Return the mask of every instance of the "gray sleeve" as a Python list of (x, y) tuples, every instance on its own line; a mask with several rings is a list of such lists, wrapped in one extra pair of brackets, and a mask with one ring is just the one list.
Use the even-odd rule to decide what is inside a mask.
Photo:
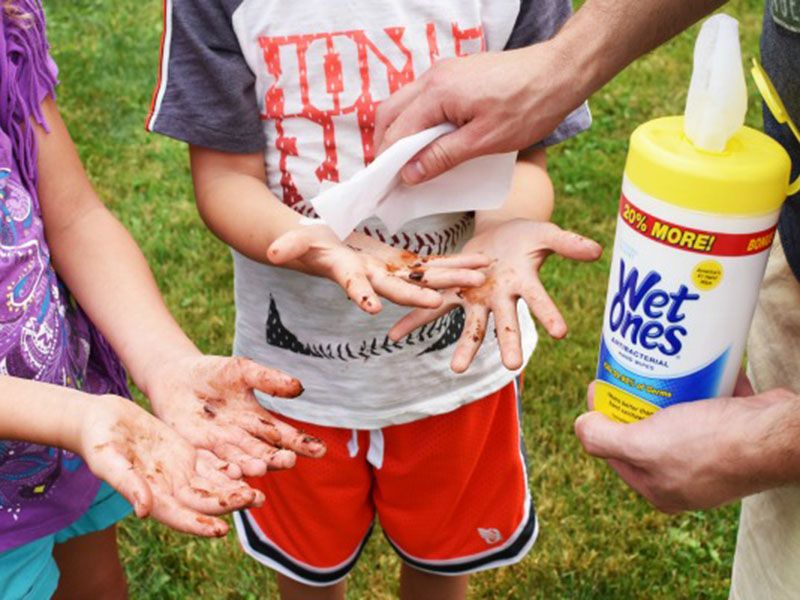
[(154, 92), (152, 108), (147, 120), (147, 129), (196, 145), (234, 153), (253, 153), (264, 149), (265, 141), (255, 91), (255, 77), (244, 59), (231, 23), (231, 16), (221, 0), (173, 0), (167, 3), (159, 79)]
[[(548, 40), (554, 36), (572, 14), (572, 5), (570, 0), (520, 0), (520, 9), (513, 29), (505, 48), (507, 50), (515, 49), (524, 47)], [(592, 121), (588, 103), (584, 103), (567, 116), (563, 122), (548, 136), (535, 146), (547, 146), (554, 145), (574, 136), (590, 127)]]

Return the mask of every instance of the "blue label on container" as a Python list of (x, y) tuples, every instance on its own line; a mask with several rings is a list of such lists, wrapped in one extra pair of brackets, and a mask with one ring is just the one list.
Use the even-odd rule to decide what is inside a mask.
[(661, 408), (683, 402), (712, 398), (718, 394), (721, 380), (729, 353), (729, 348), (709, 364), (694, 372), (682, 376), (669, 378), (663, 377), (651, 377), (638, 374), (621, 365), (611, 354), (604, 339), (602, 339), (597, 375), (597, 379), (613, 385)]

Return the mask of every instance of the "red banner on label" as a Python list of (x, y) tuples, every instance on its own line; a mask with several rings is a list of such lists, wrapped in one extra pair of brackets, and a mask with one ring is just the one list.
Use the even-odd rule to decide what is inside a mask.
[(739, 256), (754, 255), (769, 249), (773, 241), (777, 225), (768, 229), (751, 233), (735, 234), (705, 231), (683, 226), (660, 219), (640, 209), (622, 195), (620, 203), (620, 215), (623, 221), (636, 232), (658, 243), (696, 253), (718, 256)]

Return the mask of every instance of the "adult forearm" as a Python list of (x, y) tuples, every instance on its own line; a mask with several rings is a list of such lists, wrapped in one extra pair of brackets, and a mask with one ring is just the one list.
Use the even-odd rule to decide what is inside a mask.
[[(659, 46), (684, 30), (703, 17), (724, 4), (725, 0), (627, 0), (588, 0), (549, 43), (562, 74), (563, 98), (572, 110), (637, 58)], [(532, 56), (539, 58), (534, 50)]]
[[(584, 447), (590, 454), (607, 460), (624, 480), (659, 509), (669, 513), (715, 507), (770, 488), (800, 484), (800, 396), (790, 391), (775, 388), (754, 396), (747, 378), (741, 376), (732, 397), (678, 404), (657, 412), (647, 419), (631, 424), (617, 423), (596, 412), (585, 413), (575, 423), (576, 432)], [(593, 409), (593, 387), (589, 388), (589, 408)]]
[(759, 490), (778, 486), (800, 484), (800, 395), (784, 390), (772, 390), (761, 394), (769, 399), (769, 404), (760, 406), (760, 411), (753, 412), (749, 436), (742, 435), (730, 441), (738, 447), (738, 453), (742, 461), (741, 470)]

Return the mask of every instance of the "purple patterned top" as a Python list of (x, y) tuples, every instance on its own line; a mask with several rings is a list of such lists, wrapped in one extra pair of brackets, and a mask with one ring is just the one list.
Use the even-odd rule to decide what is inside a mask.
[[(47, 95), (53, 95), (58, 71), (48, 52), (43, 9), (39, 0), (17, 0), (16, 5), (26, 16), (20, 19), (3, 13), (0, 40), (0, 297), (0, 375), (9, 375), (72, 387), (95, 393), (127, 394), (126, 376), (113, 352), (74, 301), (52, 267), (37, 196), (36, 144), (32, 128), (23, 126), (31, 118), (46, 127), (40, 105)], [(0, 440), (0, 553), (64, 528), (86, 511), (100, 485), (80, 457), (64, 450), (27, 443)]]

